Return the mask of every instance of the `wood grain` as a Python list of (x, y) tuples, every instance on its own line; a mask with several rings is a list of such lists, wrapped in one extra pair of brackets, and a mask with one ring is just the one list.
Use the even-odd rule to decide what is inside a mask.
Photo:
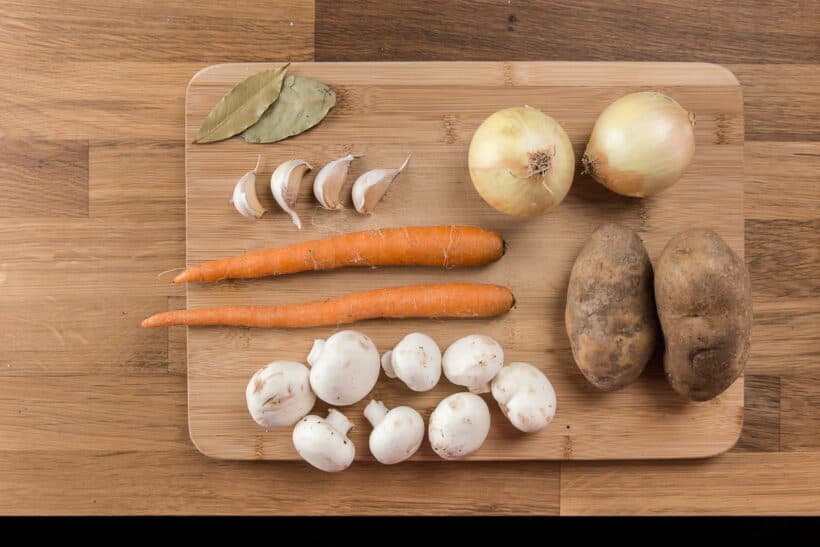
[[(640, 231), (651, 257), (656, 257), (671, 236), (703, 217), (742, 254), (742, 110), (737, 82), (729, 72), (715, 65), (508, 63), (294, 63), (289, 72), (315, 78), (341, 90), (342, 99), (317, 131), (262, 148), (236, 139), (206, 146), (189, 144), (186, 148), (187, 212), (187, 253), (189, 265), (257, 249), (354, 230), (417, 224), (474, 224), (500, 231), (509, 245), (503, 260), (480, 269), (446, 271), (392, 268), (375, 271), (346, 271), (214, 284), (190, 284), (187, 288), (188, 308), (233, 304), (268, 305), (330, 297), (370, 288), (428, 282), (466, 281), (505, 284), (516, 294), (517, 308), (499, 319), (466, 321), (370, 321), (352, 327), (369, 335), (383, 353), (409, 332), (423, 331), (444, 347), (460, 337), (477, 332), (492, 336), (504, 346), (506, 360), (524, 360), (542, 368), (556, 388), (560, 407), (553, 425), (537, 435), (518, 435), (491, 400), (493, 426), (485, 444), (468, 459), (599, 459), (701, 457), (725, 451), (737, 441), (742, 421), (743, 380), (708, 405), (694, 405), (672, 396), (663, 375), (648, 375), (620, 393), (603, 395), (589, 386), (574, 365), (562, 323), (568, 273), (579, 250), (603, 217), (616, 218)], [(661, 197), (643, 202), (617, 198), (588, 180), (581, 180), (556, 212), (524, 222), (501, 215), (483, 203), (470, 184), (464, 159), (474, 130), (487, 115), (511, 103), (545, 108), (562, 123), (579, 153), (599, 111), (614, 98), (657, 82), (698, 115), (696, 134), (698, 154), (683, 180)], [(248, 417), (243, 388), (254, 371), (274, 359), (304, 360), (314, 339), (329, 337), (334, 328), (291, 330), (274, 329), (190, 328), (188, 334), (189, 420), (192, 440), (206, 456), (233, 459), (297, 459), (288, 428), (263, 431)], [(339, 145), (365, 156), (355, 164), (350, 179), (369, 169), (398, 164), (412, 151), (411, 162), (372, 217), (363, 218), (350, 211), (321, 211), (309, 196), (311, 179), (304, 184), (296, 210), (304, 219), (305, 229), (298, 233), (287, 216), (275, 212), (252, 223), (241, 217), (225, 202), (239, 176), (254, 165), (256, 154), (263, 153), (265, 178), (283, 160), (299, 157), (319, 166), (343, 154)], [(201, 71), (188, 87), (185, 140), (190, 142), (215, 101), (240, 80), (270, 65), (224, 64)], [(372, 459), (366, 448), (370, 427), (362, 416), (362, 407), (373, 397), (389, 405), (410, 404), (425, 416), (455, 387), (445, 382), (429, 393), (415, 394), (383, 378), (372, 394), (359, 404), (343, 409), (354, 425), (351, 435), (360, 460)], [(414, 460), (437, 459), (425, 442)], [(400, 144), (388, 127), (402, 127)], [(606, 419), (618, 413), (617, 423)], [(313, 410), (323, 414), (325, 404)]]
[[(478, 462), (437, 465), (410, 463), (400, 466), (385, 466), (374, 463), (361, 463), (359, 471), (321, 475), (303, 462), (230, 462), (209, 460), (189, 445), (173, 449), (153, 450), (119, 450), (91, 453), (79, 450), (0, 452), (0, 465), (3, 470), (3, 499), (16, 500), (16, 511), (36, 510), (40, 514), (120, 514), (292, 515), (324, 515), (342, 513), (361, 515), (386, 515), (558, 514), (559, 488), (558, 464), (547, 462), (520, 462), (513, 468)], [(44, 473), (39, 463), (48, 460), (50, 473)], [(9, 501), (4, 512), (14, 511)]]
[(779, 377), (747, 375), (745, 377), (744, 411), (743, 430), (734, 450), (738, 452), (743, 451), (757, 452), (776, 451), (780, 450), (780, 427), (781, 381)]
[(356, 60), (460, 60), (677, 61), (707, 60), (713, 62), (778, 63), (817, 62), (820, 54), (820, 40), (816, 32), (817, 4), (809, 0), (794, 2), (782, 0), (739, 5), (731, 2), (684, 0), (674, 2), (629, 0), (603, 6), (597, 1), (504, 2), (456, 0), (444, 6), (395, 0), (368, 0), (352, 3), (316, 0), (316, 61)]
[(706, 514), (710, 515), (741, 514), (813, 515), (817, 513), (820, 496), (820, 453), (750, 453), (736, 452), (705, 460), (695, 461), (600, 464), (581, 462), (563, 463), (561, 473), (561, 515), (617, 515), (632, 514), (655, 515)]
[(89, 207), (88, 184), (89, 159), (87, 141), (56, 141), (0, 139), (0, 190), (4, 197), (0, 204), (0, 215), (6, 218), (56, 217), (79, 218), (87, 216)]
[[(808, 250), (820, 209), (818, 186), (818, 88), (820, 19), (817, 2), (697, 2), (697, 16), (691, 15), (695, 2), (559, 2), (437, 3), (435, 8), (399, 1), (344, 3), (324, 1), (242, 2), (243, 9), (218, 1), (45, 2), (0, 0), (0, 60), (7, 76), (0, 81), (0, 141), (48, 143), (48, 149), (88, 142), (88, 186), (60, 197), (59, 216), (0, 218), (0, 305), (37, 327), (5, 321), (14, 334), (0, 350), (0, 384), (11, 377), (15, 389), (3, 389), (0, 419), (0, 514), (182, 513), (257, 514), (557, 514), (560, 502), (565, 513), (817, 513), (820, 506), (816, 375), (820, 354), (820, 298), (790, 285), (774, 257), (788, 253), (789, 240), (772, 233), (779, 225), (757, 222), (746, 224), (746, 250), (755, 242), (769, 242), (752, 263), (755, 320), (749, 377), (747, 427), (737, 451), (706, 462), (597, 463), (592, 465), (535, 463), (412, 464), (387, 468), (363, 462), (340, 476), (320, 475), (301, 463), (217, 462), (200, 456), (187, 438), (181, 339), (184, 328), (148, 334), (133, 326), (143, 308), (183, 307), (181, 288), (157, 282), (157, 273), (184, 265), (184, 98), (186, 82), (202, 67), (219, 62), (313, 60), (315, 20), (317, 60), (594, 60), (701, 61), (726, 63), (743, 84), (746, 123), (745, 218), (757, 221), (798, 221), (789, 230), (801, 261), (820, 266)], [(49, 154), (37, 154), (33, 165), (50, 173)], [(780, 414), (774, 417), (774, 378), (780, 379)], [(31, 387), (47, 379), (48, 403)], [(770, 451), (778, 427), (782, 440), (780, 452)], [(15, 449), (7, 451), (3, 437), (10, 430)], [(63, 347), (46, 325), (53, 324), (66, 343)], [(17, 410), (27, 411), (26, 427), (19, 427)], [(606, 194), (591, 194), (591, 203), (606, 203)], [(54, 315), (47, 298), (55, 298), (61, 311)], [(145, 410), (144, 393), (159, 410)], [(62, 430), (75, 447), (61, 446)], [(5, 189), (15, 182), (4, 174), (0, 179)], [(150, 444), (153, 429), (163, 449)], [(26, 442), (43, 449), (22, 450)]]

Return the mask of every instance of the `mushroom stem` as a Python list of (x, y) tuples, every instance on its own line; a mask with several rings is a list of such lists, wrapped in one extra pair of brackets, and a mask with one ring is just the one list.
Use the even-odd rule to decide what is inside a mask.
[(328, 412), (328, 416), (326, 417), (326, 421), (331, 427), (343, 435), (346, 435), (353, 426), (352, 422), (342, 413), (335, 409), (331, 408)]
[(365, 407), (364, 412), (365, 419), (366, 418), (374, 428), (383, 421), (388, 412), (387, 408), (381, 401), (373, 400)]
[(392, 350), (386, 351), (381, 358), (381, 365), (385, 373), (388, 378), (396, 378), (396, 374), (393, 368), (392, 363)]
[(491, 387), (489, 381), (484, 383), (473, 386), (468, 387), (469, 392), (477, 394), (487, 393), (491, 391)]
[(321, 355), (325, 344), (325, 340), (320, 339), (316, 339), (307, 357), (307, 363), (313, 368)]

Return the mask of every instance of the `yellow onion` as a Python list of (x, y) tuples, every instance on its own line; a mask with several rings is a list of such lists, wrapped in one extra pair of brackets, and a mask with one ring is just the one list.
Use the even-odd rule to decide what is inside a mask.
[(610, 104), (600, 115), (595, 124), (582, 161), (585, 173), (589, 173), (598, 182), (614, 192), (631, 197), (646, 197), (657, 193), (669, 187), (679, 180), (690, 163), (695, 151), (694, 115), (682, 108), (674, 99), (657, 92), (638, 92), (623, 97)]
[(571, 143), (566, 133), (554, 119), (535, 108), (525, 106), (504, 109), (494, 113), (481, 124), (473, 136), (469, 150), (468, 162), (471, 179), (477, 191), (488, 204), (506, 214), (520, 216), (532, 216), (552, 210), (563, 200), (569, 190), (573, 180), (575, 159)]

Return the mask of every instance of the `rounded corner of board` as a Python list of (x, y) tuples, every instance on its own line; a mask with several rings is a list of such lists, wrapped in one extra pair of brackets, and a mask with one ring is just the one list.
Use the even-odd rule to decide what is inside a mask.
[(225, 460), (226, 458), (216, 452), (212, 452), (210, 447), (198, 440), (190, 420), (188, 421), (188, 434), (191, 442), (194, 447), (201, 455), (210, 459), (219, 460)]
[(741, 87), (741, 84), (736, 76), (729, 68), (724, 65), (715, 63), (702, 62), (698, 64), (720, 76), (724, 80), (723, 84), (739, 87)]

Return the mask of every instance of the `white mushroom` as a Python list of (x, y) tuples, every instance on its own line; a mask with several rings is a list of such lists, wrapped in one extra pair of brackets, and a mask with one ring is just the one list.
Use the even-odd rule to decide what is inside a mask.
[(430, 390), (436, 386), (441, 376), (441, 352), (435, 341), (427, 335), (419, 333), (411, 333), (404, 337), (393, 350), (385, 353), (382, 357), (382, 367), (389, 378), (397, 377), (413, 391), (422, 392)]
[(331, 405), (344, 406), (353, 404), (364, 398), (373, 388), (377, 382), (380, 370), (380, 361), (378, 351), (369, 337), (357, 331), (347, 330), (336, 333), (326, 340), (316, 340), (307, 358), (310, 367), (310, 384), (315, 394), (322, 400)]
[(299, 455), (311, 465), (323, 471), (330, 472), (339, 472), (350, 466), (355, 456), (355, 447), (353, 443), (347, 436), (348, 431), (352, 428), (352, 424), (340, 411), (330, 408), (325, 419), (315, 415), (309, 415), (299, 421), (293, 431), (292, 439), (295, 448)]
[(291, 361), (273, 361), (255, 373), (246, 386), (246, 400), (250, 414), (257, 423), (265, 428), (284, 426), (291, 426), (304, 416), (309, 413), (315, 402), (315, 397), (309, 385), (309, 370), (305, 365)]
[(374, 428), (369, 437), (369, 445), (371, 453), (380, 463), (388, 465), (399, 463), (408, 459), (419, 449), (424, 435), (424, 423), (420, 414), (414, 409), (408, 406), (400, 406), (388, 411), (387, 407), (381, 402), (373, 399), (364, 410), (364, 415)]
[(449, 381), (457, 385), (464, 386), (474, 393), (486, 393), (490, 391), (490, 382), (502, 367), (504, 358), (503, 348), (492, 338), (480, 335), (470, 335), (456, 341), (448, 347), (443, 356), (442, 362), (444, 374)]
[(494, 379), (492, 383), (492, 395), (498, 403), (502, 412), (517, 429), (526, 432), (532, 432), (540, 430), (547, 426), (553, 419), (556, 411), (556, 395), (553, 387), (545, 375), (536, 367), (527, 363), (515, 362), (504, 366)]
[(467, 392), (461, 392), (449, 396), (441, 401), (431, 415), (429, 420), (428, 435), (431, 446), (435, 453), (444, 459), (450, 460), (462, 458), (479, 449), (487, 437), (490, 427), (490, 414), (488, 406), (480, 396)]

